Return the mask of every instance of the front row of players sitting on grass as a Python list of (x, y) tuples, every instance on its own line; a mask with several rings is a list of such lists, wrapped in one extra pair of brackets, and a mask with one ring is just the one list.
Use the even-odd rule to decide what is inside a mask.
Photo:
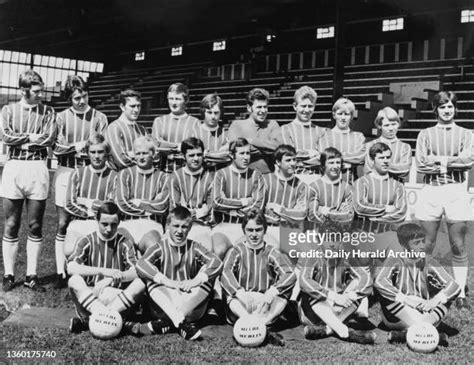
[[(215, 280), (219, 277), (223, 291), (228, 323), (234, 323), (238, 318), (252, 315), (258, 316), (270, 329), (281, 323), (297, 280), (297, 274), (288, 257), (265, 241), (267, 222), (263, 212), (252, 207), (242, 219), (243, 238), (227, 252), (224, 263), (215, 254), (188, 237), (193, 224), (192, 213), (186, 208), (178, 206), (169, 213), (164, 234), (138, 260), (133, 242), (118, 232), (121, 212), (115, 203), (105, 202), (97, 211), (97, 230), (80, 239), (68, 261), (69, 285), (79, 317), (71, 319), (71, 331), (76, 333), (87, 329), (87, 320), (91, 313), (108, 309), (120, 312), (125, 319), (122, 332), (138, 336), (166, 333), (174, 329), (186, 340), (195, 340), (201, 336), (199, 326), (204, 318), (212, 295)], [(408, 326), (420, 323), (438, 324), (446, 316), (449, 306), (461, 290), (452, 277), (434, 259), (423, 259), (425, 233), (417, 224), (409, 223), (399, 227), (397, 233), (400, 244), (407, 255), (389, 258), (374, 269), (358, 265), (357, 261), (327, 254), (327, 252), (339, 253), (346, 248), (342, 242), (322, 242), (322, 255), (314, 258), (302, 258), (298, 263), (300, 292), (297, 298), (299, 320), (305, 325), (304, 334), (307, 339), (313, 340), (333, 335), (344, 340), (365, 344), (374, 344), (377, 335), (371, 330), (354, 329), (349, 324), (361, 302), (371, 294), (374, 286), (382, 308), (384, 325), (390, 330), (389, 342), (404, 342)], [(134, 311), (139, 303), (152, 307), (148, 317), (138, 317)], [(283, 344), (281, 335), (268, 332), (273, 344)], [(447, 335), (442, 333), (440, 343), (447, 345)]]

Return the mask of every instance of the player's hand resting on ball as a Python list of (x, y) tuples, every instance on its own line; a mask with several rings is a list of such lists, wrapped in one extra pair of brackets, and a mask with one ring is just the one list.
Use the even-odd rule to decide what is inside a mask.
[(236, 294), (237, 299), (244, 305), (249, 313), (253, 313), (257, 308), (257, 304), (252, 296), (248, 295), (244, 290), (239, 290)]

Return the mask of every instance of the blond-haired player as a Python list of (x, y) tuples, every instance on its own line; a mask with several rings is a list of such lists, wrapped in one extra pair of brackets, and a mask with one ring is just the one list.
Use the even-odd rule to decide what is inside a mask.
[(320, 151), (332, 146), (337, 149), (342, 153), (344, 162), (342, 169), (342, 176), (343, 180), (351, 184), (357, 179), (357, 166), (363, 164), (365, 156), (365, 137), (361, 132), (351, 131), (350, 124), (354, 117), (356, 109), (354, 103), (350, 100), (346, 98), (339, 98), (334, 104), (332, 110), (332, 115), (335, 122), (335, 127), (327, 131), (324, 136), (320, 139), (319, 146)]

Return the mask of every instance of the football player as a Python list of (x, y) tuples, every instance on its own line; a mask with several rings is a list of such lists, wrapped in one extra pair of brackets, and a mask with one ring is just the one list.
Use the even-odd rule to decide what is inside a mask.
[(406, 194), (403, 183), (389, 176), (389, 168), (392, 154), (390, 148), (384, 143), (378, 142), (371, 146), (369, 152), (369, 156), (373, 165), (373, 171), (369, 174), (361, 177), (355, 182), (353, 190), (353, 197), (354, 209), (361, 221), (363, 228), (371, 232), (382, 233), (393, 229), (392, 224), (404, 221), (407, 213), (407, 206)]
[(393, 109), (389, 107), (386, 107), (381, 110), (378, 113), (374, 123), (381, 133), (380, 137), (371, 141), (366, 144), (366, 150), (367, 152), (365, 160), (364, 171), (367, 174), (373, 170), (373, 163), (368, 154), (370, 147), (376, 143), (381, 142), (387, 144), (390, 148), (392, 152), (392, 156), (389, 167), (389, 175), (403, 182), (405, 181), (410, 171), (412, 160), (412, 153), (410, 145), (401, 141), (397, 137), (397, 133), (401, 123), (398, 113)]
[(5, 105), (2, 110), (2, 121), (3, 141), (8, 147), (8, 160), (5, 164), (2, 175), (2, 189), (3, 205), (5, 217), (2, 245), (2, 252), (4, 267), (3, 290), (7, 292), (13, 289), (15, 284), (14, 269), (19, 245), (18, 232), (20, 228), (22, 211), (25, 203), (28, 216), (28, 228), (26, 248), (26, 277), (24, 286), (36, 291), (45, 291), (44, 287), (39, 284), (37, 273), (37, 265), (43, 239), (42, 231), (44, 211), (49, 190), (49, 173), (46, 164), (48, 153), (47, 148), (53, 145), (56, 138), (56, 131), (55, 114), (52, 108), (41, 103), (43, 96), (43, 81), (40, 75), (32, 70), (27, 70), (19, 75), (19, 86), (21, 94), (21, 100), (14, 104)]
[[(145, 289), (145, 285), (137, 276), (135, 268), (137, 261), (133, 244), (117, 231), (120, 220), (120, 211), (114, 202), (106, 202), (98, 209), (97, 216), (98, 227), (96, 231), (80, 239), (68, 261), (67, 269), (70, 276), (68, 283), (78, 317), (72, 318), (70, 322), (70, 330), (73, 334), (88, 329), (88, 319), (91, 313), (108, 309), (123, 313), (131, 308), (137, 303)], [(124, 332), (138, 333), (139, 325), (131, 322), (124, 322)]]
[(230, 126), (228, 133), (228, 139), (233, 142), (239, 138), (245, 138), (251, 146), (251, 158), (249, 167), (263, 174), (273, 171), (274, 166), (273, 155), (274, 150), (282, 143), (281, 129), (276, 121), (267, 119), (268, 113), (268, 106), (270, 98), (268, 91), (260, 88), (255, 88), (249, 91), (246, 100), (249, 117), (244, 120), (234, 120)]
[(204, 121), (197, 123), (193, 132), (193, 136), (203, 141), (205, 150), (204, 159), (207, 169), (212, 169), (215, 171), (228, 165), (231, 161), (228, 151), (228, 145), (227, 132), (220, 123), (224, 113), (224, 108), (222, 100), (217, 94), (207, 94), (202, 100), (200, 104), (201, 113)]
[(238, 318), (252, 314), (259, 315), (268, 327), (274, 324), (286, 307), (296, 281), (296, 276), (287, 256), (265, 242), (264, 236), (267, 228), (267, 222), (262, 211), (253, 208), (247, 212), (242, 221), (242, 229), (245, 235), (245, 240), (237, 244), (228, 251), (224, 261), (224, 266), (221, 278), (221, 284), (227, 300), (228, 310), (228, 321), (233, 324)]
[(139, 92), (131, 89), (128, 89), (121, 92), (119, 98), (119, 105), (122, 112), (119, 118), (110, 124), (106, 131), (106, 138), (111, 147), (111, 157), (109, 162), (112, 168), (117, 171), (133, 166), (135, 163), (133, 152), (133, 146), (134, 142), (138, 137), (149, 135), (144, 126), (140, 125), (138, 121), (141, 109), (141, 96)]
[(223, 251), (217, 253), (219, 257), (223, 258), (227, 249), (242, 236), (242, 231), (240, 225), (245, 214), (252, 208), (256, 208), (263, 209), (265, 194), (265, 186), (263, 178), (260, 172), (249, 168), (251, 146), (245, 138), (239, 138), (235, 141), (232, 141), (229, 148), (233, 161), (231, 165), (221, 170), (217, 171), (214, 181), (213, 192), (213, 206), (216, 219), (218, 223), (213, 229), (212, 233), (214, 242), (221, 242)]
[(377, 335), (372, 331), (355, 330), (348, 327), (346, 323), (356, 311), (362, 300), (372, 293), (372, 281), (369, 272), (366, 268), (351, 264), (348, 260), (337, 255), (333, 256), (334, 253), (340, 253), (343, 249), (343, 243), (328, 240), (321, 243), (321, 257), (299, 259), (298, 265), (301, 269), (299, 280), (301, 291), (299, 299), (298, 308), (301, 322), (305, 325), (304, 332), (306, 339), (315, 340), (334, 335), (344, 340), (364, 344), (374, 344)]
[(167, 172), (171, 172), (182, 166), (184, 161), (183, 157), (180, 153), (180, 143), (185, 139), (193, 135), (193, 131), (199, 122), (196, 118), (190, 115), (186, 111), (186, 106), (189, 101), (189, 90), (187, 86), (181, 83), (174, 83), (168, 88), (167, 97), (170, 113), (156, 118), (153, 123), (152, 130), (152, 137), (158, 141), (159, 151), (164, 154), (164, 159), (161, 168)]
[(311, 119), (314, 113), (317, 99), (317, 93), (310, 86), (303, 86), (295, 91), (293, 107), (296, 113), (295, 119), (291, 122), (282, 126), (282, 137), (285, 144), (293, 146), (297, 152), (298, 164), (296, 173), (299, 178), (308, 185), (315, 180), (313, 175), (318, 174), (319, 160), (319, 140), (325, 134), (326, 129), (316, 125)]
[(415, 157), (418, 172), (424, 174), (424, 180), (425, 184), (420, 194), (419, 202), (415, 208), (415, 217), (420, 220), (422, 226), (425, 230), (427, 243), (426, 248), (427, 255), (431, 255), (435, 247), (436, 239), (442, 216), (445, 216), (448, 226), (448, 232), (452, 253), (452, 262), (454, 278), (461, 288), (461, 292), (456, 301), (456, 306), (460, 309), (469, 309), (465, 291), (469, 266), (466, 242), (467, 221), (473, 219), (469, 196), (463, 183), (466, 178), (466, 173), (473, 165), (472, 150), (472, 132), (457, 125), (454, 120), (456, 114), (457, 98), (453, 92), (438, 92), (433, 99), (434, 112), (438, 121), (437, 125), (420, 131), (417, 140)]
[(343, 160), (341, 152), (331, 146), (322, 151), (320, 158), (322, 178), (310, 184), (309, 189), (309, 199), (308, 220), (320, 224), (324, 223), (327, 219), (342, 223), (349, 223), (353, 220), (354, 212), (352, 197), (352, 188), (350, 184), (342, 180), (341, 175)]
[(94, 133), (88, 138), (85, 148), (90, 164), (75, 169), (70, 177), (67, 188), (66, 195), (65, 208), (70, 216), (72, 221), (68, 224), (63, 253), (67, 257), (71, 254), (78, 239), (96, 230), (97, 226), (95, 217), (98, 209), (106, 200), (114, 200), (116, 185), (117, 172), (106, 165), (110, 151), (110, 147), (102, 134)]
[[(426, 246), (424, 230), (418, 225), (413, 223), (408, 223), (399, 227), (397, 231), (398, 241), (407, 253), (406, 257), (389, 257), (377, 270), (374, 285), (380, 297), (384, 324), (391, 330), (389, 337), (389, 342), (406, 342), (406, 330), (412, 325), (425, 322), (437, 326), (447, 314), (449, 306), (460, 293), (461, 288), (439, 263), (430, 257), (425, 259), (425, 253)], [(447, 345), (447, 335), (440, 332), (440, 343)]]
[(67, 286), (67, 282), (65, 273), (64, 246), (66, 231), (71, 218), (65, 207), (66, 192), (69, 179), (75, 169), (90, 163), (86, 149), (86, 145), (90, 135), (97, 133), (103, 134), (108, 124), (106, 115), (89, 106), (88, 85), (80, 76), (72, 75), (66, 79), (64, 92), (65, 96), (71, 103), (71, 107), (58, 114), (56, 118), (57, 126), (57, 135), (54, 152), (58, 160), (58, 166), (56, 170), (53, 184), (55, 192), (55, 202), (58, 219), (58, 224), (55, 242), (55, 250), (57, 273), (55, 288), (61, 288)]
[(204, 145), (202, 141), (194, 137), (190, 137), (181, 143), (181, 151), (186, 160), (186, 165), (172, 173), (170, 179), (170, 211), (179, 205), (189, 209), (193, 219), (193, 225), (191, 230), (188, 235), (189, 238), (202, 244), (209, 250), (213, 250), (211, 235), (212, 212), (211, 211), (212, 187), (214, 179), (214, 173), (208, 171), (203, 168)]
[(356, 111), (353, 102), (346, 98), (339, 98), (334, 104), (332, 110), (333, 117), (335, 121), (335, 127), (327, 131), (324, 136), (320, 139), (319, 150), (321, 151), (329, 147), (333, 147), (337, 149), (342, 153), (344, 163), (342, 167), (342, 176), (343, 180), (351, 184), (357, 179), (357, 166), (363, 164), (365, 156), (365, 136), (361, 133), (350, 130), (350, 124), (354, 117)]
[(274, 158), (276, 162), (275, 172), (263, 176), (265, 187), (265, 215), (268, 226), (266, 239), (268, 244), (273, 245), (276, 249), (284, 250), (280, 243), (281, 239), (282, 226), (293, 231), (301, 231), (303, 222), (306, 217), (308, 196), (308, 186), (295, 175), (296, 167), (296, 158), (297, 154), (295, 148), (289, 145), (281, 145), (274, 151)]
[(199, 338), (202, 332), (194, 325), (205, 313), (214, 281), (220, 273), (222, 268), (222, 263), (218, 257), (198, 243), (189, 239), (188, 235), (193, 223), (191, 212), (184, 207), (178, 206), (170, 212), (167, 219), (166, 232), (162, 239), (148, 249), (137, 265), (137, 273), (146, 283), (150, 298), (157, 307), (157, 311), (165, 313), (166, 317), (153, 320), (146, 324), (141, 326), (141, 334), (147, 334), (154, 333), (163, 334), (169, 331), (172, 327), (176, 328), (181, 336), (187, 340), (195, 340)]
[(117, 204), (124, 215), (124, 219), (119, 227), (127, 232), (133, 239), (139, 254), (143, 254), (149, 246), (155, 243), (163, 233), (162, 221), (168, 211), (169, 199), (169, 191), (168, 178), (166, 174), (153, 166), (153, 162), (155, 153), (155, 144), (151, 137), (147, 136), (137, 137), (133, 145), (136, 165), (125, 169), (119, 172), (117, 179), (117, 189), (116, 200)]

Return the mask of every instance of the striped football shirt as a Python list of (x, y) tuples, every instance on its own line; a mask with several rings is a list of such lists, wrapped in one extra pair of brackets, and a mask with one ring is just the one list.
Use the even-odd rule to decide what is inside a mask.
[(362, 133), (348, 130), (349, 131), (341, 131), (339, 128), (335, 127), (333, 129), (327, 130), (325, 134), (321, 138), (319, 142), (319, 152), (329, 147), (333, 147), (342, 152), (344, 164), (348, 164), (347, 168), (343, 168), (343, 172), (342, 176), (343, 180), (352, 184), (357, 177), (357, 165), (364, 163), (365, 153), (365, 138)]
[(228, 144), (227, 132), (221, 125), (214, 129), (209, 128), (204, 122), (199, 122), (195, 124), (192, 132), (192, 136), (197, 138), (201, 140), (204, 145), (204, 149), (208, 151), (215, 152), (219, 151), (220, 149)]
[[(415, 157), (418, 172), (425, 174), (424, 179), (426, 184), (437, 186), (452, 183), (462, 183), (465, 179), (465, 172), (471, 168), (473, 162), (471, 157), (472, 141), (472, 132), (453, 123), (446, 126), (439, 124), (433, 127), (421, 130), (417, 139)], [(429, 161), (429, 156), (447, 156), (452, 160), (448, 162), (447, 169), (447, 173), (441, 173), (439, 164), (436, 164)]]
[(302, 268), (299, 279), (301, 291), (310, 297), (310, 303), (313, 304), (316, 302), (327, 299), (329, 292), (342, 293), (350, 286), (351, 290), (357, 294), (360, 298), (368, 296), (372, 293), (372, 279), (369, 272), (366, 267), (353, 266), (343, 259), (328, 259), (321, 256), (316, 258), (310, 258), (300, 259), (297, 266)]
[(373, 160), (370, 158), (369, 153), (370, 148), (376, 143), (384, 143), (390, 147), (392, 154), (389, 169), (390, 176), (403, 181), (409, 174), (412, 162), (412, 150), (410, 145), (401, 141), (397, 138), (390, 140), (381, 137), (366, 143), (366, 152), (364, 169), (364, 173), (367, 174), (373, 171)]
[(93, 108), (89, 108), (86, 112), (82, 113), (78, 112), (72, 107), (57, 114), (56, 120), (57, 126), (57, 135), (54, 153), (57, 157), (59, 166), (63, 166), (71, 168), (75, 168), (86, 165), (89, 161), (88, 156), (76, 156), (77, 151), (74, 144), (88, 140), (90, 135), (94, 133), (104, 134), (108, 124), (107, 117), (102, 113)]
[[(353, 190), (353, 197), (354, 209), (358, 216), (370, 218), (374, 220), (386, 223), (391, 223), (400, 222), (405, 219), (407, 211), (407, 203), (404, 185), (400, 182), (392, 178), (387, 175), (382, 178), (371, 173), (358, 179), (354, 185)], [(386, 214), (386, 205), (395, 206), (395, 211)]]
[[(119, 270), (123, 272), (135, 266), (137, 262), (134, 246), (127, 238), (118, 233), (115, 238), (108, 241), (102, 239), (96, 231), (80, 239), (77, 243), (73, 252), (67, 261), (71, 262), (75, 262), (81, 265)], [(105, 278), (103, 275), (94, 275), (86, 277), (86, 282), (88, 286), (93, 286), (99, 281)], [(113, 283), (110, 285), (122, 289), (129, 283)]]
[(195, 172), (191, 171), (185, 166), (172, 173), (169, 180), (170, 186), (170, 211), (179, 205), (191, 209), (196, 209), (201, 208), (205, 203), (210, 208), (212, 204), (212, 188), (214, 180), (214, 173), (201, 169)]
[[(158, 142), (163, 141), (179, 144), (185, 139), (193, 136), (193, 132), (199, 122), (198, 119), (186, 113), (178, 116), (171, 113), (160, 116), (155, 119), (152, 126), (152, 135)], [(174, 171), (183, 165), (183, 159), (170, 159), (167, 157), (164, 161), (162, 168), (169, 172)], [(180, 153), (174, 153), (170, 155), (180, 155)]]
[[(47, 148), (52, 146), (56, 138), (57, 128), (56, 130), (55, 113), (53, 108), (42, 104), (30, 105), (20, 101), (20, 102), (3, 106), (1, 115), (2, 123), (3, 141), (8, 147), (8, 160), (46, 160), (48, 155)], [(29, 142), (29, 134), (35, 134), (40, 135), (39, 140), (34, 143)]]
[[(217, 222), (232, 223), (238, 223), (245, 214), (239, 210), (244, 209), (254, 208), (263, 209), (265, 194), (265, 185), (262, 175), (258, 172), (249, 168), (244, 171), (240, 171), (232, 165), (223, 169), (217, 171), (215, 176), (213, 190), (213, 206), (216, 216)], [(243, 207), (241, 200), (244, 198), (252, 198), (253, 201), (250, 207)]]
[(295, 176), (287, 179), (277, 172), (263, 175), (265, 186), (265, 204), (271, 203), (275, 203), (283, 207), (278, 217), (272, 210), (265, 208), (265, 216), (270, 224), (278, 224), (286, 218), (295, 221), (303, 221), (306, 217), (308, 194), (308, 186)]
[(228, 297), (234, 297), (239, 290), (264, 293), (271, 288), (274, 288), (280, 296), (289, 297), (296, 282), (296, 275), (287, 256), (268, 244), (264, 244), (262, 247), (254, 248), (245, 241), (237, 244), (228, 250), (225, 258), (221, 280), (222, 288)]
[(111, 147), (111, 155), (109, 161), (113, 169), (118, 171), (134, 165), (133, 154), (133, 144), (136, 139), (141, 136), (147, 136), (149, 135), (144, 126), (141, 125), (136, 122), (131, 122), (127, 120), (122, 116), (121, 116), (107, 127), (105, 136)]
[[(165, 173), (157, 169), (142, 170), (138, 166), (134, 166), (120, 171), (117, 178), (117, 185), (116, 202), (122, 212), (126, 215), (125, 219), (129, 219), (133, 217), (148, 217), (151, 215), (163, 216), (168, 210), (169, 199), (168, 178)], [(131, 199), (139, 199), (144, 201), (139, 206), (133, 203)]]
[(214, 280), (220, 273), (222, 269), (222, 262), (215, 254), (209, 251), (200, 244), (194, 241), (188, 239), (184, 244), (179, 246), (174, 244), (170, 238), (165, 235), (163, 239), (153, 246), (149, 247), (136, 266), (138, 276), (144, 279), (153, 280), (157, 274), (161, 274), (172, 280), (182, 281), (192, 279), (199, 275), (207, 279), (206, 282)]
[(93, 216), (86, 206), (78, 203), (77, 199), (80, 198), (94, 199), (94, 205), (98, 208), (105, 200), (114, 200), (115, 193), (117, 172), (107, 167), (97, 170), (90, 165), (78, 168), (70, 175), (66, 196), (66, 200), (65, 209), (76, 218), (92, 218)]
[(434, 296), (431, 293), (440, 291), (445, 294), (448, 301), (454, 299), (459, 293), (460, 287), (442, 266), (435, 260), (431, 258), (427, 259), (424, 264), (420, 267), (415, 260), (399, 258), (400, 257), (389, 257), (382, 266), (381, 264), (377, 269), (374, 284), (374, 286), (383, 297), (394, 302), (399, 295), (413, 295), (425, 299), (430, 299)]
[(319, 207), (327, 207), (332, 209), (332, 214), (350, 215), (354, 213), (352, 198), (352, 186), (341, 179), (334, 181), (332, 181), (324, 176), (322, 178), (315, 181), (310, 184), (309, 189), (308, 220), (322, 222), (324, 219), (324, 215), (319, 212)]

